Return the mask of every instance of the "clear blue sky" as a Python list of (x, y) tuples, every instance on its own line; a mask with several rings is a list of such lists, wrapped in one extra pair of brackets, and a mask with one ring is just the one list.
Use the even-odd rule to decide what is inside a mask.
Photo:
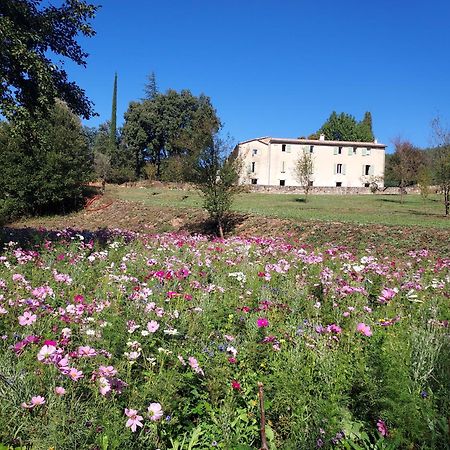
[(86, 123), (93, 126), (110, 118), (114, 71), (118, 71), (118, 121), (123, 124), (123, 115), (130, 101), (141, 98), (147, 74), (154, 71), (161, 91), (188, 88), (196, 95), (202, 92), (210, 97), (224, 125), (224, 131), (238, 141), (260, 136), (293, 137), (310, 134), (319, 128), (333, 110), (350, 113), (360, 120), (366, 110), (372, 112), (375, 137), (392, 148), (391, 140), (398, 135), (420, 146), (430, 145), (430, 121), (438, 112), (448, 124), (450, 116), (450, 2), (446, 0), (378, 0), (374, 1), (294, 0), (225, 0), (182, 1), (106, 0), (92, 23), (98, 34), (93, 38), (81, 40), (83, 46), (90, 54), (86, 70), (67, 64), (70, 76), (82, 86), (93, 101), (100, 116)]

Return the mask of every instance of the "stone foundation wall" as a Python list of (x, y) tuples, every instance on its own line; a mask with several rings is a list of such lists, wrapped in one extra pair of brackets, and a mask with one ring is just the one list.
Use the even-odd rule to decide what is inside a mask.
[[(329, 195), (358, 195), (373, 194), (370, 188), (362, 187), (313, 187), (310, 188), (309, 194), (316, 195), (326, 194)], [(261, 193), (292, 194), (304, 194), (304, 190), (300, 187), (290, 186), (275, 186), (253, 185), (249, 185), (249, 192)], [(382, 188), (374, 193), (376, 194), (389, 195), (400, 194), (400, 191), (398, 187), (390, 187), (386, 188)], [(405, 189), (406, 193), (415, 194), (419, 194), (420, 190), (416, 185)], [(434, 192), (432, 187), (429, 192)]]

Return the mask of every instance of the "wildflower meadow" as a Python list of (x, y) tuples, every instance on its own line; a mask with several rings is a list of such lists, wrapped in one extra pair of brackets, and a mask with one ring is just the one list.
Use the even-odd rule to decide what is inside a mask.
[(0, 254), (0, 448), (10, 449), (257, 449), (262, 448), (258, 383), (264, 386), (265, 432), (269, 449), (449, 449), (450, 357), (449, 333), (450, 259), (419, 248), (404, 255), (386, 254), (372, 247), (357, 252), (331, 245), (313, 247), (292, 239), (231, 237), (224, 240), (180, 234), (142, 235), (121, 231), (87, 233), (65, 230), (55, 233), (38, 232), (27, 243), (7, 242)]

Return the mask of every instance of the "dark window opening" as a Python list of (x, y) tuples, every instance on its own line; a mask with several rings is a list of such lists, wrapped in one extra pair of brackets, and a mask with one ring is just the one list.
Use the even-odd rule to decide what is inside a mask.
[(308, 181), (308, 186), (313, 186), (313, 181)]
[(251, 172), (255, 172), (255, 162), (252, 162), (251, 171)]
[(370, 183), (366, 183), (365, 182), (364, 187), (369, 188), (370, 187)]
[(251, 180), (251, 184), (256, 185), (257, 183), (257, 179), (253, 178)]
[(311, 155), (314, 151), (314, 147), (312, 144), (310, 147), (310, 153)]
[(342, 154), (342, 147), (338, 147), (338, 154)]
[(365, 165), (365, 175), (370, 175), (370, 165)]
[(280, 180), (280, 186), (285, 186), (285, 180)]
[(341, 187), (342, 186), (342, 182), (336, 182), (336, 187)]
[(282, 152), (285, 152), (286, 150), (286, 144), (282, 144)]

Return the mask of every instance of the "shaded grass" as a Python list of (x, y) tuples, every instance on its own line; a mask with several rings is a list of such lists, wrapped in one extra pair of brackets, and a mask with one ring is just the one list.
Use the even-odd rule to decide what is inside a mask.
[[(446, 229), (450, 227), (450, 221), (443, 213), (443, 206), (440, 201), (440, 197), (436, 195), (432, 196), (425, 200), (419, 195), (405, 195), (403, 204), (399, 196), (385, 195), (310, 195), (307, 202), (299, 194), (279, 194), (246, 193), (238, 195), (232, 209), (238, 212), (303, 221), (318, 221), (407, 226), (433, 227)], [(165, 189), (143, 188), (111, 188), (110, 194), (123, 200), (141, 202), (148, 206), (186, 208), (202, 208), (202, 199), (196, 191), (186, 191)]]

